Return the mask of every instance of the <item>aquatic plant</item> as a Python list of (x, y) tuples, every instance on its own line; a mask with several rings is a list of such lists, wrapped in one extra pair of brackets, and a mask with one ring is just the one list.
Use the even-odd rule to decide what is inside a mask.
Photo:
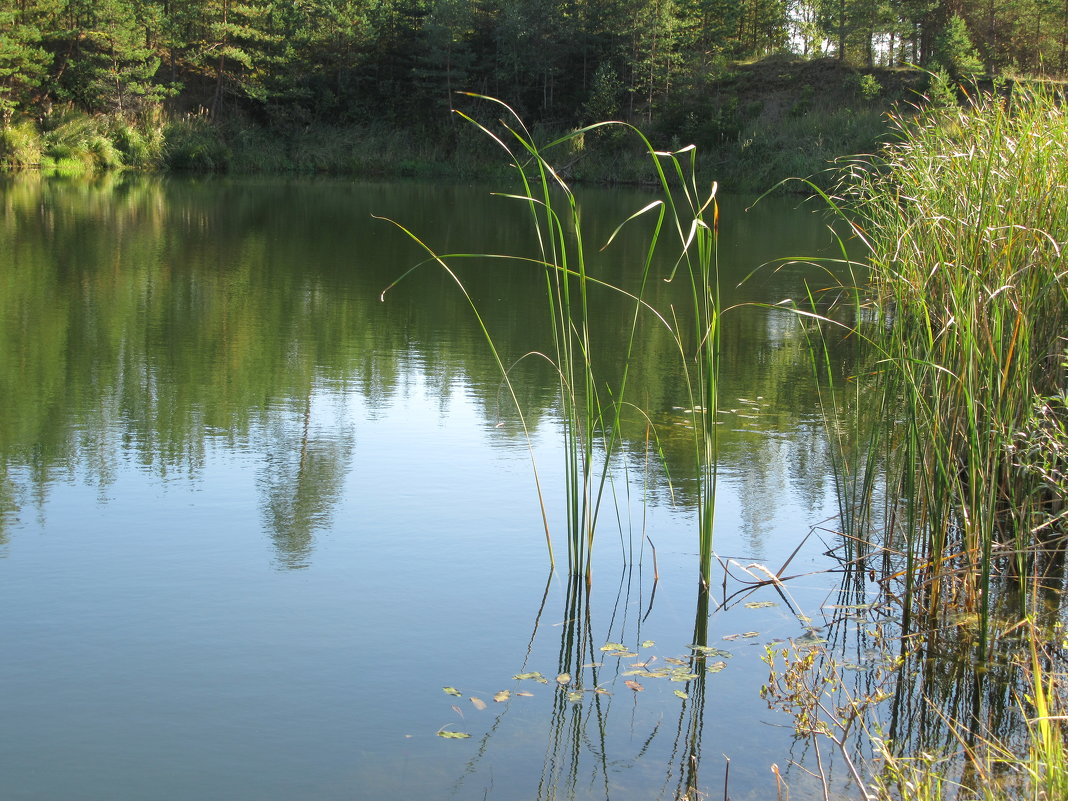
[[(430, 261), (445, 269), (469, 301), (521, 418), (523, 414), (508, 377), (515, 364), (505, 364), (474, 302), (449, 263), (462, 259), (503, 259), (543, 271), (552, 348), (550, 353), (532, 352), (524, 356), (548, 360), (557, 377), (561, 407), (569, 573), (591, 576), (591, 555), (598, 516), (610, 481), (612, 461), (622, 444), (621, 425), (624, 410), (634, 408), (627, 396), (630, 365), (640, 319), (647, 314), (667, 328), (683, 363), (694, 435), (698, 490), (697, 509), (701, 583), (707, 588), (711, 574), (717, 452), (715, 421), (717, 406), (720, 307), (717, 264), (718, 208), (714, 183), (706, 194), (698, 186), (694, 147), (672, 152), (657, 151), (637, 128), (621, 122), (601, 122), (573, 131), (542, 146), (513, 109), (497, 99), (470, 94), (507, 114), (493, 127), (462, 111), (456, 112), (496, 142), (505, 151), (520, 181), (518, 191), (501, 196), (522, 203), (530, 215), (536, 250), (530, 254), (438, 254), (405, 226), (397, 224), (428, 251)], [(658, 197), (620, 223), (603, 246), (608, 248), (623, 228), (648, 215), (652, 219), (636, 288), (624, 289), (596, 276), (592, 271), (576, 194), (561, 172), (546, 154), (606, 126), (618, 126), (640, 139), (658, 178)], [(619, 293), (630, 301), (632, 309), (624, 339), (619, 344), (622, 371), (612, 384), (604, 383), (592, 358), (592, 339), (602, 334), (592, 322), (590, 307), (599, 292)], [(656, 258), (667, 224), (677, 237), (667, 281), (682, 273), (688, 281), (692, 314), (678, 316), (674, 309), (658, 310), (645, 297), (655, 266), (665, 261)], [(550, 560), (555, 563), (547, 514), (541, 500)]]
[[(1068, 376), (1062, 361), (1068, 324), (1068, 296), (1063, 249), (1068, 240), (1068, 121), (1056, 98), (1040, 91), (1018, 90), (1008, 98), (980, 94), (964, 108), (943, 109), (896, 121), (901, 139), (877, 157), (852, 166), (846, 189), (856, 233), (867, 243), (876, 318), (866, 330), (880, 373), (880, 385), (901, 412), (887, 417), (886, 430), (898, 449), (897, 466), (886, 475), (888, 494), (907, 499), (892, 508), (886, 536), (902, 535), (910, 597), (928, 611), (951, 608), (978, 615), (980, 649), (987, 640), (994, 580), (999, 573), (1018, 576), (1017, 589), (1024, 592), (1037, 550), (1052, 544), (1051, 512), (1064, 502), (1037, 471), (1021, 465), (1021, 432), (1036, 431), (1035, 411), (1044, 399), (1062, 395)], [(1032, 446), (1028, 459), (1064, 464), (1062, 452), (1046, 449), (1039, 458)]]
[[(899, 139), (876, 155), (852, 162), (836, 197), (824, 197), (863, 248), (871, 275), (862, 293), (848, 288), (852, 319), (844, 320), (812, 292), (792, 307), (807, 330), (836, 463), (844, 551), (852, 576), (877, 580), (876, 591), (901, 609), (897, 629), (902, 667), (894, 673), (886, 735), (873, 725), (880, 709), (866, 710), (862, 723), (880, 752), (880, 768), (857, 780), (868, 795), (883, 798), (944, 798), (1060, 797), (1064, 795), (1063, 670), (1045, 647), (1054, 626), (1030, 623), (1044, 608), (1061, 617), (1068, 464), (1065, 355), (1068, 308), (1064, 248), (1068, 243), (1068, 125), (1061, 98), (1041, 90), (1018, 89), (1008, 96), (976, 95), (963, 107), (940, 105), (895, 121)], [(802, 733), (845, 743), (833, 727), (810, 725), (819, 706), (807, 692), (835, 672), (810, 664), (792, 674), (790, 661), (779, 677), (792, 677), (793, 684), (770, 683), (780, 701), (786, 697)], [(832, 331), (858, 343), (854, 374), (844, 380), (832, 363)]]

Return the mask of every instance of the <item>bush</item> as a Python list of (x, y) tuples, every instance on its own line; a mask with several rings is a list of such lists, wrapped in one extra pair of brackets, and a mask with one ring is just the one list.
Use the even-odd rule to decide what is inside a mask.
[(0, 128), (0, 165), (10, 168), (21, 168), (37, 166), (41, 163), (42, 149), (41, 136), (31, 120), (21, 120), (12, 124)]
[(214, 171), (224, 171), (229, 167), (230, 155), (229, 150), (221, 138), (217, 128), (203, 115), (188, 115), (172, 121), (165, 126), (164, 131), (163, 164), (171, 170)]

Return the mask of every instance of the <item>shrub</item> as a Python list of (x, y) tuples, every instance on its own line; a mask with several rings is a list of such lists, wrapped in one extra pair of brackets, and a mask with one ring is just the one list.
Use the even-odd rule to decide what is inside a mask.
[(42, 153), (42, 143), (40, 135), (32, 121), (28, 120), (20, 120), (15, 123), (3, 126), (0, 130), (0, 165), (19, 168), (36, 166), (40, 164)]

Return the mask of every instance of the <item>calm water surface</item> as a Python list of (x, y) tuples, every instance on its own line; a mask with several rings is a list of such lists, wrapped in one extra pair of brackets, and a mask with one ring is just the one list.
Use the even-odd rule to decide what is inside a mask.
[[(532, 243), (522, 211), (484, 188), (298, 180), (115, 179), (71, 184), (25, 176), (0, 183), (0, 600), (0, 687), (0, 794), (7, 801), (454, 799), (670, 799), (692, 788), (719, 795), (728, 755), (732, 799), (774, 797), (771, 764), (803, 758), (782, 715), (760, 701), (764, 644), (806, 632), (798, 613), (820, 625), (822, 607), (833, 602), (834, 576), (814, 575), (791, 582), (789, 599), (767, 588), (722, 607), (700, 605), (681, 371), (660, 329), (643, 327), (632, 396), (660, 432), (666, 460), (649, 459), (644, 418), (631, 421), (625, 453), (613, 473), (616, 507), (602, 514), (589, 596), (549, 569), (527, 445), (470, 309), (445, 274), (428, 266), (379, 299), (386, 285), (421, 258), (419, 249), (376, 214), (401, 220), (439, 250), (522, 253)], [(715, 547), (723, 559), (778, 569), (802, 542), (788, 573), (827, 569), (832, 535), (808, 530), (837, 511), (803, 333), (787, 315), (744, 305), (725, 320), (720, 480)], [(819, 252), (829, 244), (823, 219), (789, 201), (767, 201), (747, 212), (745, 200), (725, 198), (722, 213), (722, 279), (730, 302), (773, 302), (802, 293), (806, 267), (765, 270), (736, 289), (742, 278), (771, 258)], [(540, 276), (514, 264), (471, 262), (462, 273), (507, 362), (547, 346)], [(528, 358), (515, 371), (559, 553), (563, 551), (557, 408), (551, 370)], [(645, 678), (642, 693), (625, 686), (633, 661), (687, 657), (695, 637), (724, 650), (725, 669), (685, 682)], [(582, 193), (587, 236), (597, 243), (649, 199), (635, 191)], [(598, 257), (598, 269), (621, 286), (633, 282), (641, 253), (637, 230)], [(597, 303), (605, 334), (627, 330), (628, 306), (607, 293)], [(810, 778), (788, 771), (792, 798), (816, 797)], [(617, 369), (618, 340), (596, 346), (606, 375)], [(570, 699), (554, 678), (567, 669), (586, 691)], [(616, 658), (599, 650), (608, 641), (633, 646), (641, 657)], [(677, 288), (658, 281), (653, 294), (665, 308)], [(549, 683), (512, 678), (533, 670)], [(444, 739), (438, 731), (470, 733), (469, 739)]]

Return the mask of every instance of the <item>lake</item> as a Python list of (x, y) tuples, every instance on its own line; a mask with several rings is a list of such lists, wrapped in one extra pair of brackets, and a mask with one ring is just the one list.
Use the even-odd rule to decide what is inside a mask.
[[(835, 483), (805, 330), (791, 314), (769, 306), (829, 280), (804, 264), (759, 268), (774, 259), (826, 253), (833, 244), (824, 218), (796, 199), (721, 198), (720, 270), (727, 313), (723, 322), (716, 543), (719, 574), (710, 596), (700, 593), (685, 380), (677, 356), (656, 324), (640, 327), (629, 398), (635, 404), (599, 518), (590, 588), (566, 576), (558, 385), (551, 364), (523, 355), (548, 349), (543, 276), (526, 265), (474, 258), (457, 267), (514, 381), (529, 432), (527, 439), (471, 308), (454, 282), (436, 265), (423, 266), (380, 299), (383, 290), (425, 255), (400, 229), (374, 216), (397, 219), (438, 251), (527, 254), (534, 245), (523, 209), (487, 187), (333, 180), (115, 177), (71, 182), (18, 174), (0, 182), (0, 601), (1, 681), (0, 781), (6, 801), (453, 799), (669, 799), (722, 795), (725, 779), (734, 800), (775, 798), (777, 764), (795, 800), (822, 797), (818, 781), (788, 763), (809, 759), (785, 716), (762, 701), (765, 646), (822, 632), (838, 595)], [(602, 245), (621, 221), (649, 201), (640, 190), (580, 191), (586, 237)], [(595, 358), (613, 375), (631, 313), (622, 295), (605, 291), (591, 301), (602, 327)], [(640, 224), (590, 260), (617, 286), (632, 286), (643, 256)], [(659, 280), (650, 291), (660, 308), (684, 307), (685, 291)], [(552, 572), (532, 461), (536, 464), (558, 565)], [(742, 591), (784, 566), (796, 580)]]

